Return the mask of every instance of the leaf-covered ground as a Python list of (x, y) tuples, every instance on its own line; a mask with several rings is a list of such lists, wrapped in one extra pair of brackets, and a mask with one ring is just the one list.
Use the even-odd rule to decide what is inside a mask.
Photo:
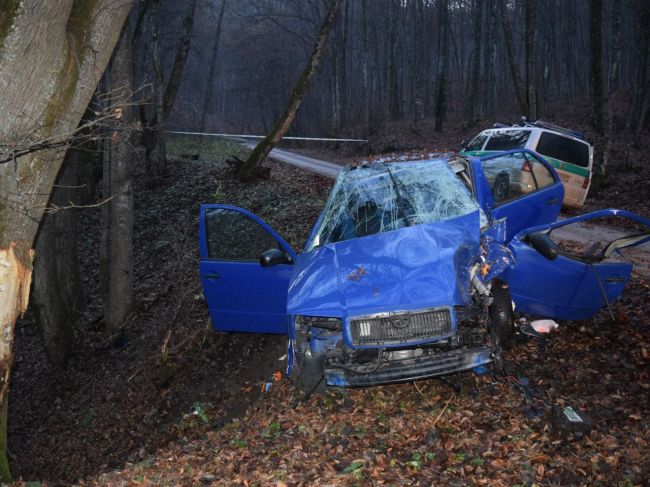
[[(271, 178), (252, 185), (236, 182), (223, 158), (239, 149), (229, 144), (203, 142), (191, 139), (173, 139), (171, 174), (157, 190), (145, 190), (139, 178), (136, 196), (136, 310), (123, 348), (106, 348), (97, 321), (100, 311), (97, 295), (97, 263), (99, 211), (84, 212), (82, 251), (91, 306), (75, 334), (75, 353), (67, 370), (57, 370), (48, 365), (29, 316), (17, 330), (15, 375), (12, 379), (9, 444), (14, 471), (24, 479), (88, 485), (580, 485), (625, 486), (648, 485), (650, 476), (650, 323), (650, 289), (645, 276), (636, 276), (615, 308), (616, 323), (611, 323), (606, 311), (590, 322), (565, 323), (545, 341), (524, 340), (506, 355), (506, 376), (473, 374), (358, 390), (336, 390), (305, 399), (284, 378), (275, 383), (272, 374), (284, 368), (279, 359), (286, 351), (285, 338), (216, 334), (210, 328), (198, 280), (197, 219), (200, 202), (225, 202), (242, 206), (262, 216), (296, 248), (301, 246), (326, 197), (331, 182), (280, 164), (274, 164)], [(562, 432), (555, 410), (571, 406), (590, 420), (591, 432), (580, 440)], [(274, 381), (271, 391), (263, 395), (259, 388), (262, 381)]]
[[(621, 486), (646, 485), (650, 477), (650, 433), (647, 426), (650, 409), (650, 328), (641, 309), (649, 306), (648, 282), (636, 278), (623, 301), (617, 305), (618, 321), (612, 324), (604, 312), (588, 323), (564, 323), (544, 341), (535, 339), (520, 344), (506, 355), (507, 376), (463, 374), (459, 377), (355, 390), (332, 391), (304, 400), (285, 379), (278, 383), (243, 416), (217, 429), (196, 416), (194, 433), (138, 463), (81, 483), (85, 485), (118, 485), (123, 482), (146, 485), (487, 485), (491, 486), (538, 485), (582, 485)], [(578, 411), (592, 424), (590, 434), (578, 440), (556, 424), (553, 410), (568, 406)]]

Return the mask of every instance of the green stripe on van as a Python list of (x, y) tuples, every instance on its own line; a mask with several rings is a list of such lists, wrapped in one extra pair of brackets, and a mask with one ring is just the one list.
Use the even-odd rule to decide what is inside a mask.
[[(542, 156), (555, 168), (562, 171), (569, 173), (575, 174), (582, 177), (588, 177), (590, 172), (588, 168), (585, 168), (568, 163), (546, 156)], [(495, 154), (500, 151), (461, 151), (461, 154), (474, 157), (481, 157), (486, 155)]]
[(584, 168), (579, 166), (561, 161), (547, 156), (543, 156), (553, 167), (559, 170), (569, 173), (575, 174), (582, 177), (588, 177), (590, 172), (588, 168)]

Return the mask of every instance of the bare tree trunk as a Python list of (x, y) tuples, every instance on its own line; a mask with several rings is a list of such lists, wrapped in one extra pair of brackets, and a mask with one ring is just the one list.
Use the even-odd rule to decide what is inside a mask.
[(469, 105), (469, 125), (473, 125), (476, 121), (476, 110), (480, 93), (480, 76), (482, 35), (483, 0), (474, 0), (474, 23), (473, 27), (474, 33), (474, 41), (472, 67), (470, 88)]
[(369, 21), (367, 0), (362, 0), (362, 79), (363, 101), (363, 125), (366, 133), (369, 133), (370, 123), (370, 98), (369, 75), (368, 69), (369, 47), (368, 27)]
[(523, 85), (514, 49), (513, 34), (512, 25), (509, 19), (507, 10), (505, 0), (499, 0), (499, 15), (501, 19), (502, 27), (505, 41), (510, 72), (514, 86), (516, 98), (518, 103), (521, 114), (528, 114), (528, 107)]
[[(109, 58), (131, 6), (130, 0), (99, 0), (92, 2), (26, 0), (3, 6), (3, 23), (6, 27), (0, 33), (0, 109), (4, 122), (0, 127), (0, 143), (4, 146), (24, 142), (26, 135), (42, 140), (50, 137), (65, 137), (76, 129)], [(5, 481), (10, 478), (6, 456), (6, 397), (12, 360), (11, 350), (16, 319), (27, 307), (32, 270), (32, 245), (55, 179), (64, 156), (64, 150), (40, 150), (20, 157), (10, 164), (0, 164), (0, 270), (0, 375), (2, 382), (0, 393), (0, 474)]]
[(54, 212), (43, 217), (37, 241), (32, 297), (36, 310), (36, 318), (46, 353), (50, 362), (61, 367), (66, 365), (72, 346), (72, 332), (77, 319), (86, 304), (82, 289), (77, 248), (77, 209), (69, 207), (80, 202), (75, 189), (78, 184), (78, 171), (81, 160), (81, 150), (73, 148), (69, 150), (58, 177), (50, 202)]
[(639, 135), (648, 116), (650, 108), (650, 29), (647, 28), (650, 21), (650, 4), (644, 0), (638, 0), (636, 7), (637, 16), (638, 18), (636, 27), (635, 44), (635, 51), (638, 59), (635, 76), (634, 85), (634, 91), (632, 115), (628, 122), (629, 129), (631, 129), (635, 136), (635, 146), (639, 143)]
[(209, 67), (209, 71), (204, 99), (200, 130), (205, 133), (207, 121), (207, 115), (212, 107), (214, 98), (214, 89), (217, 63), (223, 18), (227, 5), (227, 0), (222, 0), (221, 6), (217, 22), (214, 40), (214, 44), (212, 50)]
[(439, 0), (441, 40), (440, 44), (437, 79), (438, 77), (438, 88), (436, 104), (435, 130), (441, 132), (446, 112), (446, 101), (447, 79), (449, 32), (448, 0)]
[[(114, 121), (111, 137), (110, 184), (110, 192), (109, 262), (108, 297), (105, 318), (105, 328), (108, 335), (114, 335), (121, 330), (133, 308), (133, 189), (132, 185), (133, 171), (133, 154), (131, 144), (129, 140), (132, 121), (131, 106), (126, 106)], [(132, 48), (130, 27), (126, 24), (109, 68), (109, 85), (111, 92), (123, 90), (127, 93), (132, 93)]]
[(312, 54), (300, 77), (297, 82), (286, 110), (276, 123), (271, 131), (254, 149), (246, 161), (240, 166), (238, 174), (241, 179), (248, 179), (253, 176), (255, 168), (267, 157), (269, 152), (278, 144), (284, 135), (291, 126), (306, 94), (321, 59), (325, 44), (333, 25), (342, 0), (331, 0), (329, 8), (317, 36)]
[(172, 108), (176, 98), (178, 90), (180, 86), (192, 39), (194, 15), (196, 10), (197, 0), (190, 0), (187, 13), (184, 22), (184, 30), (180, 46), (175, 56), (171, 72), (163, 97), (163, 112), (166, 120)]
[(603, 159), (599, 169), (599, 173), (604, 176), (606, 173), (606, 168), (608, 164), (611, 153), (612, 143), (614, 136), (614, 117), (613, 98), (617, 90), (618, 90), (621, 52), (621, 0), (613, 0), (612, 22), (613, 46), (612, 61), (610, 67), (610, 78), (608, 91), (607, 110), (606, 135), (607, 137), (605, 149), (603, 153)]
[(536, 87), (537, 83), (536, 48), (536, 33), (539, 26), (537, 24), (537, 0), (526, 0), (525, 16), (526, 36), (526, 66), (527, 88), (527, 106), (528, 110), (527, 115), (528, 119), (533, 120), (537, 118), (537, 100)]
[(154, 166), (158, 175), (162, 175), (167, 173), (167, 166), (165, 145), (164, 124), (165, 117), (164, 110), (163, 87), (163, 75), (160, 54), (160, 25), (161, 21), (160, 10), (160, 0), (152, 0), (151, 15), (151, 41), (154, 78), (152, 83), (153, 101), (155, 108), (154, 127), (153, 125), (154, 145), (153, 154)]
[(398, 36), (397, 35), (397, 28), (399, 21), (399, 15), (400, 7), (398, 2), (393, 2), (391, 29), (389, 36), (389, 61), (388, 72), (389, 106), (390, 116), (391, 120), (396, 121), (400, 119), (400, 96), (398, 78), (397, 51)]
[(589, 51), (590, 65), (590, 87), (591, 117), (593, 126), (597, 131), (602, 133), (603, 127), (603, 97), (602, 54), (602, 0), (589, 0), (590, 24), (589, 39), (590, 37)]

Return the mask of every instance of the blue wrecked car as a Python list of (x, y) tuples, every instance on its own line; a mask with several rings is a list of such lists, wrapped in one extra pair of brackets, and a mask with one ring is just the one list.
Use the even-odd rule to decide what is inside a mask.
[[(342, 170), (302, 252), (297, 253), (265, 222), (245, 209), (223, 204), (204, 204), (200, 211), (200, 274), (214, 329), (221, 331), (288, 334), (288, 371), (298, 387), (311, 391), (324, 382), (331, 386), (352, 387), (406, 381), (467, 370), (499, 360), (501, 351), (512, 345), (515, 332), (514, 307), (518, 312), (564, 319), (587, 319), (620, 296), (633, 268), (628, 262), (610, 262), (621, 248), (637, 245), (650, 240), (650, 221), (622, 210), (606, 210), (557, 222), (564, 190), (556, 171), (541, 156), (529, 150), (516, 150), (482, 158), (448, 156), (427, 160), (374, 164)], [(608, 215), (629, 219), (643, 230), (584, 253), (564, 249), (552, 238), (554, 229)]]

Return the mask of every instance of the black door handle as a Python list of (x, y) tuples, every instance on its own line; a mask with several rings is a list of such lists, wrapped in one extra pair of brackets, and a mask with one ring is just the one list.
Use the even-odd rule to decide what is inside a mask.
[(546, 201), (547, 206), (548, 205), (554, 205), (558, 203), (560, 201), (556, 198), (551, 198)]
[(204, 278), (209, 279), (218, 279), (222, 277), (218, 274), (214, 273), (215, 274), (208, 274), (204, 275)]

